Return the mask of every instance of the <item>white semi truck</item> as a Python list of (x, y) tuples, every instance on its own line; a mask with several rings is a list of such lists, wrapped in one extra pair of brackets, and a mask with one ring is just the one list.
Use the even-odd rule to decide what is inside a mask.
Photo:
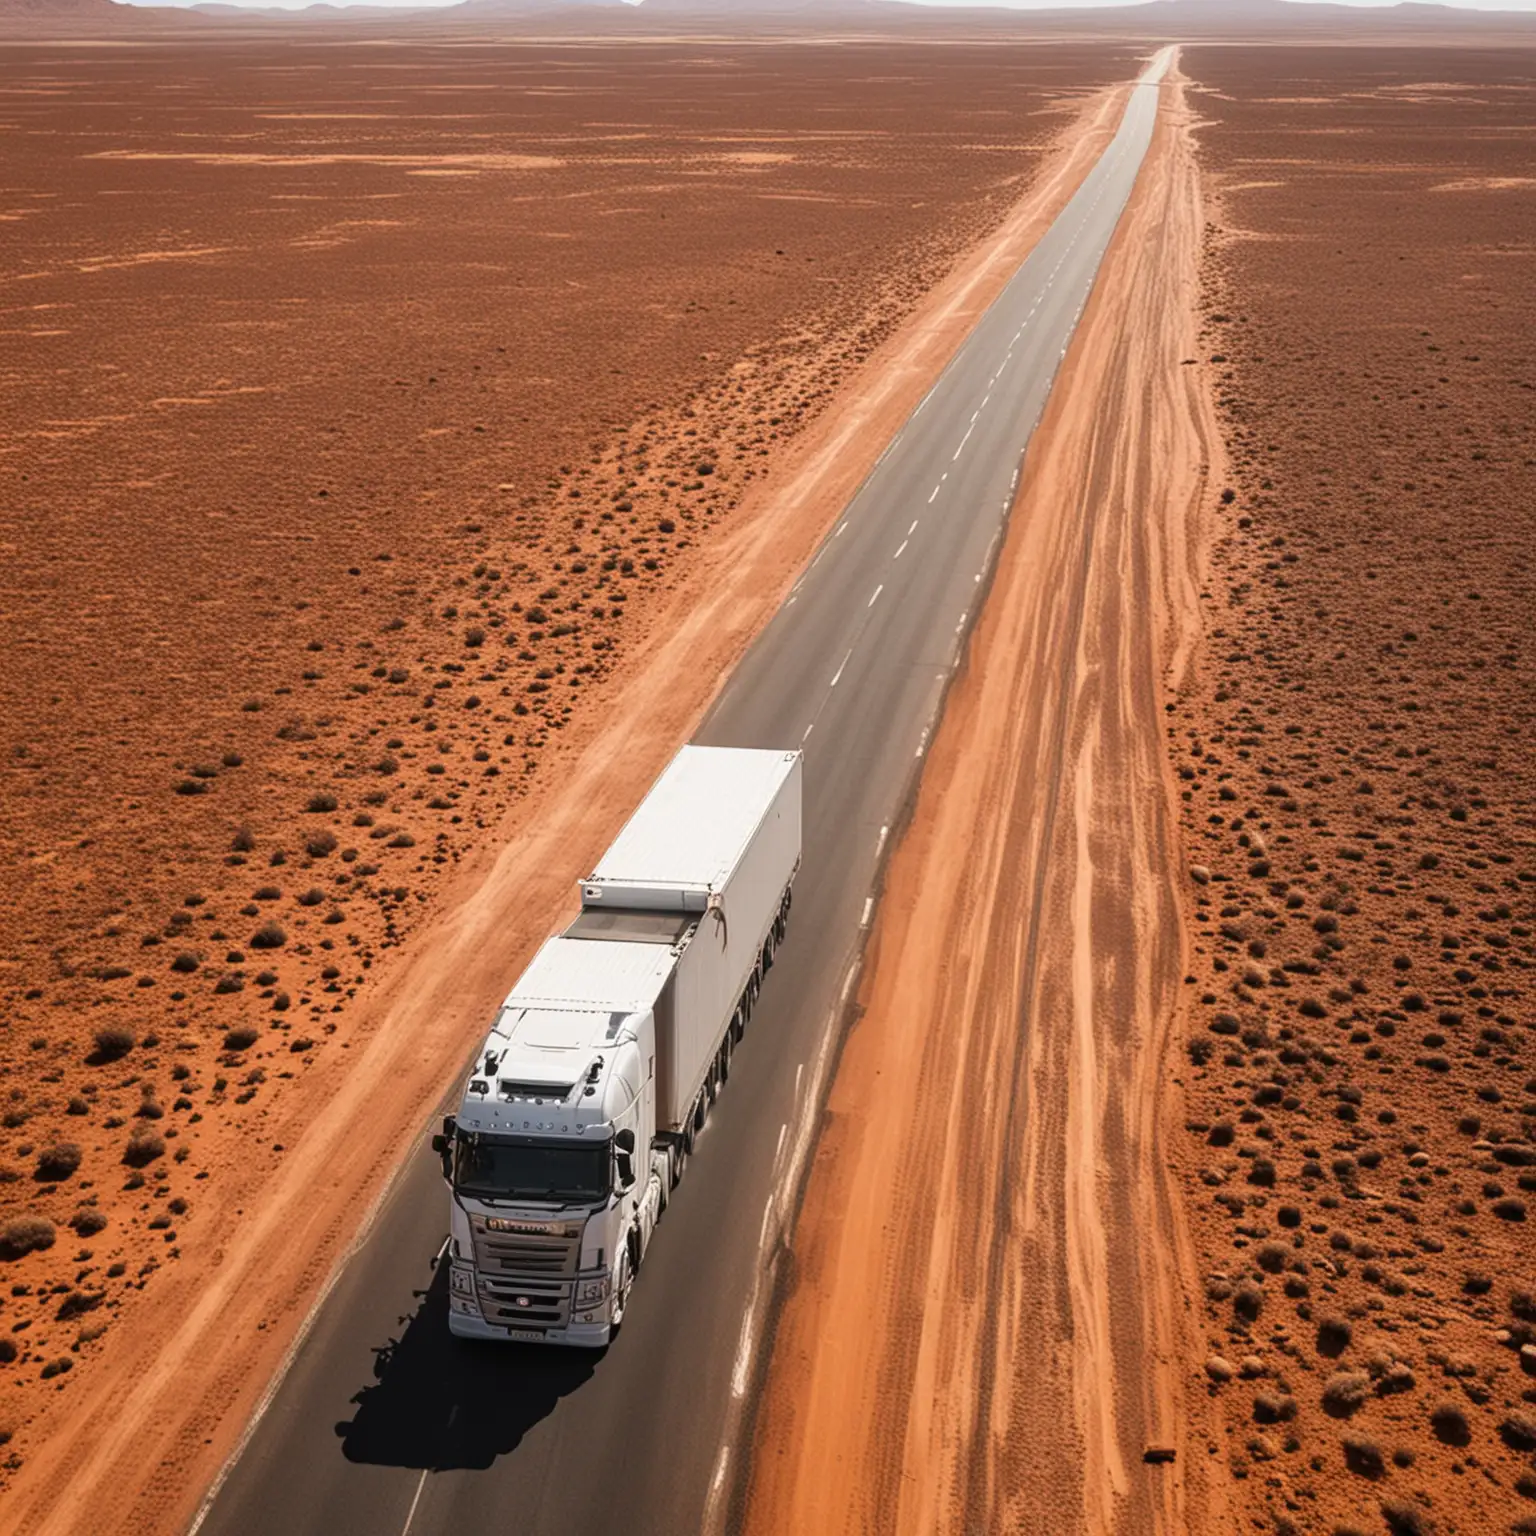
[(622, 1320), (637, 1270), (721, 1086), (785, 929), (801, 848), (802, 755), (798, 752), (689, 746), (678, 753), (580, 889), (581, 913), (563, 933), (546, 941), (504, 1001), (466, 1083), (460, 1107), (433, 1142), (450, 1185), (449, 1326), (458, 1337), (603, 1347)]

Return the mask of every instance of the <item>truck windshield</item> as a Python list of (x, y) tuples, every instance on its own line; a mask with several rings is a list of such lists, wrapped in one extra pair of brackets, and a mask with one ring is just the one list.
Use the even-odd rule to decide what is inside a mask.
[(455, 1190), (473, 1197), (592, 1203), (607, 1199), (610, 1187), (610, 1143), (486, 1136), (482, 1135), (460, 1138), (455, 1142)]

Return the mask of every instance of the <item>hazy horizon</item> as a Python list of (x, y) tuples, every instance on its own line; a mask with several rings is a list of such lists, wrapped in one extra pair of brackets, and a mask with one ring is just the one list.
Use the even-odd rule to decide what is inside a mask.
[[(899, 3), (937, 8), (1043, 10), (1123, 8), (1163, 3), (1163, 0), (895, 0)], [(1488, 13), (1536, 13), (1536, 0), (1284, 0), (1297, 5), (1330, 4), (1366, 8), (1384, 8), (1417, 3)], [(214, 0), (218, 3), (244, 8), (301, 10), (320, 3), (337, 6), (366, 5), (371, 7), (409, 9), (448, 8), (464, 0)], [(114, 0), (119, 3), (136, 5), (191, 8), (207, 0)], [(621, 0), (628, 5), (643, 4), (643, 0)], [(570, 5), (581, 4), (584, 0), (569, 0)]]

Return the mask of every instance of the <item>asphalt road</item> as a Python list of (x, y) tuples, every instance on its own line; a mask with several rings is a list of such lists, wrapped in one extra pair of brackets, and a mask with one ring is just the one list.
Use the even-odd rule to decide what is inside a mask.
[(725, 1521), (740, 1462), (730, 1445), (754, 1386), (755, 1349), (781, 1244), (813, 1135), (841, 1001), (860, 951), (887, 831), (911, 792), (932, 722), (980, 599), (1030, 437), (1151, 138), (1162, 55), (1136, 87), (1114, 141), (883, 456), (782, 607), (729, 680), (696, 739), (713, 745), (805, 746), (805, 849), (790, 929), (721, 1099), (646, 1259), (621, 1336), (605, 1353), (458, 1344), (446, 1331), (445, 1277), (431, 1267), (447, 1231), (447, 1201), (435, 1160), (424, 1148), (400, 1177), (367, 1236), (327, 1298), (288, 1373), (199, 1519), (204, 1535), (381, 1536), (495, 1532), (674, 1536)]

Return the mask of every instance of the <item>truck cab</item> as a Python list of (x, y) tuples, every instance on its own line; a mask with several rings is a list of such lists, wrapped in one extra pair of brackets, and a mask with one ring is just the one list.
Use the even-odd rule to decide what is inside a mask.
[(671, 977), (671, 947), (561, 938), (549, 941), (502, 1007), (465, 1087), (459, 1109), (436, 1140), (452, 1192), (449, 1254), (449, 1329), (460, 1337), (603, 1346), (622, 1319), (631, 1283), (666, 1199), (668, 1172), (665, 1149), (655, 1149), (655, 999)]

